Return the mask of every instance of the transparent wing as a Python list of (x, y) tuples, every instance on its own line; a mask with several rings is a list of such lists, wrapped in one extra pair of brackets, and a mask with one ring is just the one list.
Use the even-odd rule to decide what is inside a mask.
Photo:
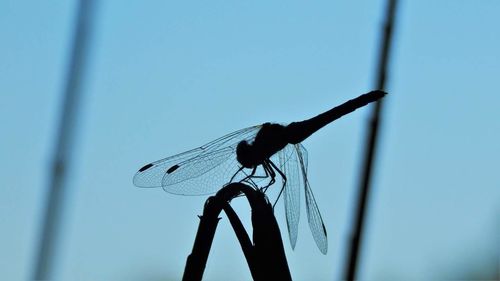
[[(178, 193), (176, 189), (165, 188), (166, 186), (179, 184), (185, 181), (190, 180), (213, 171), (216, 167), (225, 163), (234, 163), (236, 167), (235, 150), (238, 143), (243, 140), (249, 141), (253, 139), (261, 126), (259, 125), (233, 132), (197, 148), (169, 157), (150, 163), (142, 167), (135, 175), (133, 179), (134, 184), (139, 187), (163, 187), (168, 192), (180, 194), (192, 195), (204, 194), (208, 192), (199, 193), (200, 189), (191, 193), (186, 187), (181, 188), (182, 192)], [(222, 186), (216, 186), (214, 191)], [(229, 158), (234, 158), (232, 162)], [(226, 178), (227, 181), (231, 178)]]
[(285, 183), (283, 194), (285, 210), (287, 226), (292, 249), (294, 249), (296, 244), (298, 233), (298, 228), (300, 217), (300, 196), (301, 182), (299, 167), (300, 163), (294, 145), (288, 145), (278, 153), (279, 161), (279, 167), (286, 176), (286, 185)]
[[(202, 195), (214, 193), (228, 183), (232, 177), (239, 169), (239, 164), (236, 159), (234, 151), (230, 146), (226, 148), (218, 150), (211, 153), (201, 155), (185, 163), (174, 172), (170, 174), (165, 174), (163, 180), (163, 189), (167, 192), (182, 195)], [(208, 162), (211, 164), (206, 164)]]
[(142, 187), (162, 187), (162, 180), (167, 170), (177, 164), (179, 164), (188, 159), (194, 158), (203, 153), (203, 149), (204, 148), (201, 147), (188, 151), (166, 158), (150, 163), (140, 168), (138, 172), (134, 175), (133, 182), (135, 186)]
[(305, 173), (307, 176), (308, 168), (308, 154), (306, 149), (301, 143), (295, 145), (298, 155), (300, 152), (300, 154), (302, 158), (302, 162), (305, 169)]
[(328, 245), (326, 228), (325, 227), (318, 207), (311, 189), (308, 182), (307, 175), (307, 152), (303, 146), (299, 144), (295, 145), (297, 152), (298, 158), (302, 165), (301, 166), (304, 185), (305, 189), (306, 207), (309, 225), (314, 239), (319, 249), (323, 254), (327, 254)]

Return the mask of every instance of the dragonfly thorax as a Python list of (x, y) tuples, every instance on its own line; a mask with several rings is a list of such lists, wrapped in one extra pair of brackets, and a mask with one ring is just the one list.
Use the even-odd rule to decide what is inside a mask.
[(254, 168), (261, 164), (277, 152), (284, 148), (288, 144), (285, 132), (285, 128), (283, 125), (271, 123), (265, 123), (256, 135), (254, 140), (251, 144), (245, 140), (241, 141), (237, 146), (236, 153), (238, 162), (245, 168)]

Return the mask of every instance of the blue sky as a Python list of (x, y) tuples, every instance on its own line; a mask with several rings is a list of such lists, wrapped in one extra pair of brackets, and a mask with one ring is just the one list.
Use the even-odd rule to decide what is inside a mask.
[[(68, 280), (165, 280), (181, 278), (186, 256), (190, 252), (205, 198), (175, 196), (158, 189), (142, 189), (132, 186), (132, 175), (145, 163), (196, 147), (234, 130), (269, 121), (286, 123), (306, 119), (373, 88), (379, 32), (383, 17), (384, 1), (318, 1), (312, 4), (295, 1), (236, 3), (223, 2), (107, 1), (98, 4), (88, 66), (74, 152), (75, 162), (71, 169), (56, 276)], [(407, 1), (400, 4), (385, 109), (360, 277), (367, 280), (464, 278), (499, 262), (500, 167), (500, 137), (498, 77), (500, 69), (499, 1)], [(1, 105), (0, 172), (0, 273), (7, 280), (26, 280), (30, 275), (46, 187), (75, 14), (76, 1), (29, 2), (4, 0), (0, 4), (0, 32), (2, 36), (0, 74)], [(309, 152), (309, 178), (329, 233), (329, 255), (323, 256), (316, 248), (303, 213), (295, 252), (290, 249), (281, 203), (277, 211), (292, 274), (296, 280), (331, 280), (340, 278), (352, 219), (353, 206), (369, 109), (363, 109), (339, 120), (303, 142)], [(207, 280), (251, 278), (235, 237), (225, 217), (220, 222), (205, 275)], [(248, 219), (249, 210), (242, 200), (235, 200), (234, 207)]]

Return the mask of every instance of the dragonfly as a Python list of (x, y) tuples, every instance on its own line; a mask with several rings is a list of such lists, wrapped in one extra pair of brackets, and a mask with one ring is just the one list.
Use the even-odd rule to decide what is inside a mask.
[[(275, 123), (267, 123), (242, 129), (226, 135), (194, 149), (147, 164), (140, 168), (133, 178), (134, 185), (147, 188), (161, 187), (165, 192), (181, 195), (205, 195), (214, 193), (231, 182), (245, 182), (265, 193), (269, 187), (275, 183), (278, 174), (281, 178), (282, 183), (280, 192), (276, 201), (283, 195), (287, 227), (291, 245), (294, 250), (297, 241), (300, 212), (300, 197), (303, 189), (305, 196), (306, 211), (310, 230), (317, 246), (323, 254), (327, 253), (328, 246), (326, 229), (307, 177), (308, 155), (307, 151), (301, 142), (323, 127), (337, 119), (356, 110), (370, 103), (377, 101), (386, 95), (385, 91), (375, 90), (357, 97), (312, 118), (306, 120), (283, 125)], [(264, 179), (268, 179), (267, 184), (257, 185)]]

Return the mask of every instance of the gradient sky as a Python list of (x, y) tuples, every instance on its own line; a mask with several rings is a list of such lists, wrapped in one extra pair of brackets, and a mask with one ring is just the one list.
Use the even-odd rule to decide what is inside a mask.
[[(286, 123), (306, 119), (373, 88), (378, 41), (386, 1), (264, 1), (240, 2), (100, 1), (94, 18), (92, 40), (74, 152), (75, 162), (70, 172), (56, 276), (63, 280), (179, 280), (190, 252), (205, 198), (169, 195), (160, 189), (142, 189), (132, 186), (132, 176), (143, 164), (198, 146), (234, 130), (269, 121)], [(360, 275), (365, 280), (467, 278), (468, 274), (486, 272), (499, 264), (500, 166), (499, 76), (500, 72), (500, 1), (402, 1), (399, 11), (381, 136)], [(4, 0), (0, 2), (0, 93), (0, 157), (0, 274), (4, 280), (25, 280), (30, 277), (47, 186), (49, 168), (75, 17), (76, 1), (37, 2)], [(281, 203), (276, 213), (282, 232), (292, 274), (296, 280), (327, 280), (340, 279), (350, 230), (369, 107), (336, 121), (304, 142), (309, 152), (309, 178), (329, 233), (329, 252), (325, 257), (316, 248), (303, 213), (296, 250), (290, 248)], [(220, 222), (205, 274), (206, 280), (251, 279), (246, 262), (225, 216)], [(235, 200), (234, 207), (248, 219), (248, 207), (243, 200)]]

